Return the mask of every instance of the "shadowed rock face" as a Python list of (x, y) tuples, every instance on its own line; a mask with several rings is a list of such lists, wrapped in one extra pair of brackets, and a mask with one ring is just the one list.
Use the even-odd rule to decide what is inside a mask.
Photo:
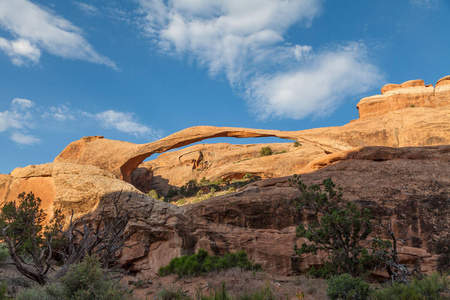
[[(192, 254), (201, 247), (215, 254), (223, 254), (229, 251), (246, 250), (252, 259), (261, 263), (268, 272), (280, 274), (291, 274), (322, 262), (324, 256), (308, 256), (300, 258), (293, 254), (293, 245), (295, 241), (295, 225), (302, 221), (310, 222), (311, 215), (306, 211), (298, 212), (293, 204), (299, 194), (297, 189), (289, 186), (287, 177), (268, 179), (254, 183), (235, 193), (213, 198), (200, 203), (181, 207), (155, 200), (143, 194), (131, 185), (116, 178), (98, 167), (52, 163), (15, 170), (11, 175), (5, 175), (0, 178), (0, 195), (7, 195), (8, 200), (14, 198), (15, 191), (34, 190), (42, 199), (47, 212), (51, 212), (60, 206), (67, 214), (72, 208), (83, 214), (89, 213), (93, 219), (99, 211), (112, 212), (112, 200), (121, 192), (120, 204), (132, 212), (127, 228), (133, 233), (129, 243), (140, 241), (138, 245), (125, 251), (121, 258), (123, 264), (131, 270), (149, 275), (154, 274), (160, 266), (166, 265), (172, 258), (184, 254)], [(421, 259), (424, 272), (448, 268), (448, 241), (450, 237), (448, 217), (450, 206), (450, 146), (437, 146), (433, 147), (413, 148), (366, 147), (342, 153), (335, 159), (335, 163), (312, 173), (301, 175), (306, 184), (321, 182), (325, 178), (331, 177), (343, 190), (345, 201), (352, 201), (371, 210), (374, 215), (386, 220), (391, 216), (398, 237), (419, 236), (400, 249), (403, 261), (412, 262)]]
[[(421, 239), (412, 239), (400, 252), (403, 260), (412, 263), (418, 260), (422, 260), (422, 269), (427, 272), (432, 270), (448, 268), (448, 241), (450, 237), (450, 225), (447, 217), (450, 210), (450, 178), (447, 174), (450, 167), (450, 145), (426, 148), (403, 148), (369, 147), (350, 153), (339, 162), (310, 174), (302, 174), (302, 179), (306, 184), (318, 183), (327, 178), (332, 178), (337, 185), (343, 188), (344, 200), (355, 202), (362, 207), (369, 208), (375, 216), (387, 221), (390, 216), (393, 220), (394, 230), (399, 238), (417, 236)], [(250, 253), (252, 258), (263, 263), (270, 272), (288, 274), (320, 263), (321, 257), (306, 256), (300, 259), (294, 255), (293, 249), (295, 225), (301, 220), (309, 222), (309, 215), (305, 212), (299, 214), (294, 208), (293, 202), (298, 195), (297, 189), (290, 187), (286, 177), (265, 180), (253, 183), (240, 192), (211, 199), (197, 204), (186, 206), (186, 215), (194, 216), (194, 220), (203, 218), (207, 221), (202, 228), (196, 229), (195, 236), (200, 236), (198, 246), (220, 253), (230, 250), (244, 249)]]

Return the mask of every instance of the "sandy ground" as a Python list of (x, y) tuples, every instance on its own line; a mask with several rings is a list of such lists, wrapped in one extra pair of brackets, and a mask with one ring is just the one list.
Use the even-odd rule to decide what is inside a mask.
[(184, 278), (180, 278), (176, 275), (172, 275), (165, 277), (144, 278), (134, 277), (125, 277), (122, 282), (127, 283), (134, 291), (134, 296), (138, 299), (159, 299), (159, 293), (164, 289), (172, 291), (176, 291), (181, 290), (187, 295), (194, 299), (199, 295), (208, 295), (221, 288), (224, 281), (228, 294), (235, 296), (252, 293), (269, 287), (277, 299), (302, 299), (301, 295), (303, 294), (305, 300), (310, 299), (327, 299), (326, 292), (327, 285), (325, 280), (317, 279), (311, 279), (303, 275), (290, 277), (282, 276), (276, 276), (261, 272), (243, 271), (237, 268), (225, 271), (212, 273), (203, 276)]

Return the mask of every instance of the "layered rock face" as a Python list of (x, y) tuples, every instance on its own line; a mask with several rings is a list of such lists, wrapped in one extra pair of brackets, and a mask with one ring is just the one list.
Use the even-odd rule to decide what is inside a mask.
[[(192, 254), (201, 247), (215, 254), (223, 254), (229, 251), (246, 250), (252, 259), (261, 263), (268, 272), (288, 275), (323, 262), (324, 256), (308, 256), (300, 258), (294, 254), (295, 226), (300, 222), (311, 222), (311, 214), (307, 211), (297, 211), (293, 203), (299, 195), (298, 189), (289, 186), (288, 177), (268, 179), (254, 183), (235, 193), (213, 198), (197, 204), (180, 207), (150, 198), (129, 184), (96, 167), (54, 163), (18, 169), (1, 178), (0, 194), (12, 201), (18, 192), (32, 190), (43, 199), (43, 205), (50, 214), (55, 208), (62, 208), (67, 216), (73, 208), (82, 215), (89, 213), (93, 219), (100, 211), (112, 212), (113, 200), (120, 195), (120, 204), (132, 212), (127, 228), (132, 234), (129, 243), (142, 242), (124, 252), (121, 259), (124, 266), (145, 276), (153, 276), (160, 266), (167, 264), (172, 258), (184, 254)], [(306, 184), (319, 183), (330, 176), (343, 189), (344, 200), (356, 202), (360, 206), (369, 208), (374, 215), (385, 220), (392, 218), (397, 238), (417, 236), (400, 249), (401, 259), (411, 263), (420, 260), (425, 272), (448, 268), (449, 253), (450, 225), (447, 217), (450, 211), (450, 146), (436, 146), (434, 147), (412, 148), (367, 147), (343, 152), (335, 157), (335, 163), (313, 173), (301, 175)]]
[[(259, 176), (263, 179), (285, 176), (289, 174), (293, 174), (307, 165), (312, 158), (322, 156), (326, 153), (321, 148), (308, 144), (297, 147), (292, 143), (255, 144), (247, 145), (234, 145), (221, 143), (219, 144), (204, 144), (192, 146), (184, 149), (161, 154), (157, 159), (142, 163), (133, 173), (132, 184), (142, 191), (147, 192), (152, 189), (164, 194), (171, 187), (180, 187), (190, 180), (195, 179), (199, 181), (203, 178), (213, 181), (220, 179), (241, 179), (247, 174)], [(268, 156), (260, 157), (260, 151), (262, 147), (270, 147), (275, 154)]]
[(405, 82), (401, 84), (386, 84), (381, 90), (382, 95), (377, 95), (365, 98), (360, 101), (357, 106), (360, 118), (364, 118), (380, 116), (392, 111), (408, 108), (421, 107), (437, 108), (438, 107), (450, 105), (450, 76), (446, 76), (438, 81), (435, 88), (431, 85), (425, 85), (424, 80), (413, 80)]

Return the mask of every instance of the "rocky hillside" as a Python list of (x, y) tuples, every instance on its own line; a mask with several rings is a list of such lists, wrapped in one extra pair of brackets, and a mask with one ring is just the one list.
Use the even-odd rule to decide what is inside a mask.
[[(15, 200), (20, 192), (32, 191), (43, 200), (42, 206), (50, 216), (55, 209), (60, 208), (69, 216), (72, 208), (78, 216), (89, 214), (94, 220), (100, 211), (112, 211), (114, 199), (120, 196), (120, 203), (132, 213), (127, 228), (131, 235), (130, 242), (141, 241), (138, 245), (125, 251), (121, 257), (122, 265), (144, 276), (153, 276), (158, 268), (180, 254), (192, 254), (201, 247), (216, 254), (245, 249), (252, 259), (260, 263), (271, 273), (288, 275), (322, 262), (322, 256), (307, 256), (300, 259), (293, 252), (295, 225), (309, 218), (309, 211), (296, 211), (293, 203), (299, 194), (298, 190), (289, 186), (286, 175), (303, 172), (302, 179), (307, 183), (317, 183), (330, 176), (343, 189), (344, 199), (370, 209), (374, 215), (385, 220), (392, 219), (398, 237), (417, 236), (401, 249), (401, 259), (411, 263), (421, 261), (424, 271), (449, 268), (450, 231), (448, 217), (450, 210), (450, 95), (444, 89), (450, 86), (450, 77), (444, 77), (434, 89), (434, 99), (440, 99), (439, 106), (423, 101), (413, 107), (403, 105), (387, 111), (375, 109), (371, 112), (362, 108), (369, 98), (362, 99), (359, 105), (361, 118), (341, 127), (323, 128), (300, 131), (284, 131), (200, 126), (187, 129), (152, 143), (140, 145), (97, 137), (88, 137), (72, 143), (51, 163), (15, 169), (10, 175), (0, 175), (0, 201)], [(181, 207), (153, 199), (140, 191), (133, 183), (142, 190), (158, 185), (178, 186), (193, 178), (238, 178), (247, 173), (257, 174), (267, 179), (253, 183), (236, 192)], [(142, 163), (147, 157), (209, 138), (226, 136), (239, 137), (253, 137), (274, 136), (292, 141), (292, 143), (270, 144), (271, 149), (280, 153), (259, 158), (260, 145), (198, 145), (161, 155), (154, 161)], [(396, 94), (388, 91), (377, 98), (390, 99), (396, 103), (421, 96), (412, 92)], [(399, 89), (417, 89), (406, 85)], [(301, 143), (295, 148), (294, 141)]]

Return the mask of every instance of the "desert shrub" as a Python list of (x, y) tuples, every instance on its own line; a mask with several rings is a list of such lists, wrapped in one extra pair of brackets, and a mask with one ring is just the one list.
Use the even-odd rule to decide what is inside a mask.
[(176, 274), (180, 276), (191, 276), (203, 274), (213, 271), (224, 270), (236, 267), (247, 270), (260, 270), (261, 268), (260, 264), (255, 264), (248, 259), (246, 252), (242, 251), (235, 253), (229, 253), (224, 256), (210, 256), (204, 249), (199, 249), (198, 253), (193, 255), (186, 255), (172, 259), (168, 265), (160, 268), (158, 272), (160, 276), (166, 276), (170, 274)]
[(211, 197), (214, 196), (215, 192), (216, 194), (217, 189), (213, 187), (212, 187), (209, 192), (209, 194)]
[(63, 295), (65, 299), (116, 299), (131, 299), (130, 292), (113, 280), (100, 266), (100, 262), (92, 256), (87, 256), (80, 264), (71, 266), (65, 276), (61, 278), (60, 283), (62, 286)]
[(311, 277), (318, 278), (322, 278), (327, 279), (334, 275), (339, 273), (337, 268), (336, 265), (327, 261), (322, 266), (318, 266), (310, 268), (309, 270), (309, 274)]
[(164, 196), (160, 197), (162, 196), (159, 196), (156, 190), (151, 190), (146, 194), (149, 196), (154, 199), (159, 200), (164, 202)]
[(28, 289), (23, 290), (19, 292), (15, 299), (20, 300), (34, 300), (38, 299), (43, 300), (54, 300), (65, 299), (63, 298), (58, 298), (58, 296), (55, 296), (46, 292), (51, 287), (47, 286), (36, 286), (36, 287)]
[(149, 286), (149, 282), (142, 279), (138, 279), (137, 281), (131, 283), (134, 287), (139, 289), (148, 287)]
[(204, 296), (196, 297), (202, 300), (274, 300), (276, 299), (269, 285), (267, 285), (262, 289), (253, 293), (247, 293), (240, 295), (236, 297), (232, 297), (228, 292), (226, 288), (225, 282), (222, 282), (222, 285), (220, 289), (216, 290), (208, 296)]
[(162, 300), (188, 300), (191, 298), (187, 296), (186, 292), (181, 289), (183, 288), (178, 288), (177, 290), (171, 289), (162, 289), (158, 294), (158, 298)]
[(302, 146), (301, 143), (300, 143), (297, 141), (294, 142), (294, 147), (297, 147)]
[(3, 244), (0, 244), (0, 262), (3, 262), (7, 260), (5, 259), (7, 259), (9, 255), (9, 251), (7, 245)]
[[(442, 275), (435, 273), (420, 280), (416, 278), (408, 284), (404, 284), (396, 282), (383, 289), (373, 291), (371, 295), (370, 299), (375, 300), (382, 300), (386, 299), (395, 300), (411, 300), (432, 299), (437, 300), (444, 299), (448, 299), (449, 286), (446, 275)], [(448, 295), (443, 295), (444, 292)]]
[(269, 147), (262, 147), (260, 151), (260, 155), (261, 157), (265, 156), (269, 156), (273, 154), (273, 152), (271, 148)]
[(199, 188), (198, 184), (196, 179), (193, 179), (189, 181), (179, 189), (179, 194), (185, 197), (189, 197), (194, 196), (197, 192)]
[(252, 179), (254, 175), (251, 173), (246, 173), (243, 178), (244, 180), (248, 180)]
[(202, 186), (209, 185), (209, 180), (206, 179), (206, 177), (203, 177), (200, 181), (200, 183)]
[(230, 188), (229, 186), (228, 193), (236, 192), (236, 188), (233, 186), (231, 187)]
[(0, 287), (0, 300), (13, 299), (9, 297), (7, 295), (7, 284), (5, 282), (1, 282)]
[(80, 263), (75, 265), (71, 265), (67, 273), (58, 282), (21, 291), (18, 295), (16, 299), (25, 300), (45, 299), (52, 300), (66, 299), (69, 300), (92, 300), (97, 299), (112, 300), (131, 299), (131, 293), (117, 282), (112, 279), (100, 266), (100, 262), (92, 256), (88, 256)]
[(259, 291), (257, 291), (253, 293), (241, 295), (241, 296), (237, 298), (240, 300), (275, 300), (276, 298), (273, 293), (272, 290), (269, 285), (266, 285), (264, 288)]
[(324, 180), (322, 185), (314, 184), (308, 187), (300, 180), (299, 176), (296, 175), (289, 181), (300, 190), (301, 195), (297, 203), (297, 208), (301, 210), (305, 208), (312, 212), (315, 220), (306, 227), (301, 223), (297, 226), (296, 235), (299, 238), (306, 238), (310, 243), (303, 243), (299, 249), (295, 244), (295, 252), (299, 255), (310, 253), (315, 254), (319, 251), (327, 251), (329, 256), (328, 262), (322, 267), (318, 269), (318, 273), (322, 277), (326, 278), (341, 272), (348, 273), (354, 276), (358, 276), (362, 274), (372, 267), (375, 262), (375, 257), (369, 254), (368, 250), (364, 247), (362, 242), (366, 240), (372, 231), (371, 215), (369, 209), (360, 210), (352, 202), (342, 203), (342, 196), (341, 189), (336, 190), (336, 186), (330, 178)]
[(330, 299), (334, 300), (341, 299), (347, 299), (362, 300), (366, 299), (369, 295), (370, 291), (369, 285), (360, 278), (354, 278), (348, 274), (342, 274), (338, 276), (332, 276), (328, 281), (328, 286), (327, 293)]

